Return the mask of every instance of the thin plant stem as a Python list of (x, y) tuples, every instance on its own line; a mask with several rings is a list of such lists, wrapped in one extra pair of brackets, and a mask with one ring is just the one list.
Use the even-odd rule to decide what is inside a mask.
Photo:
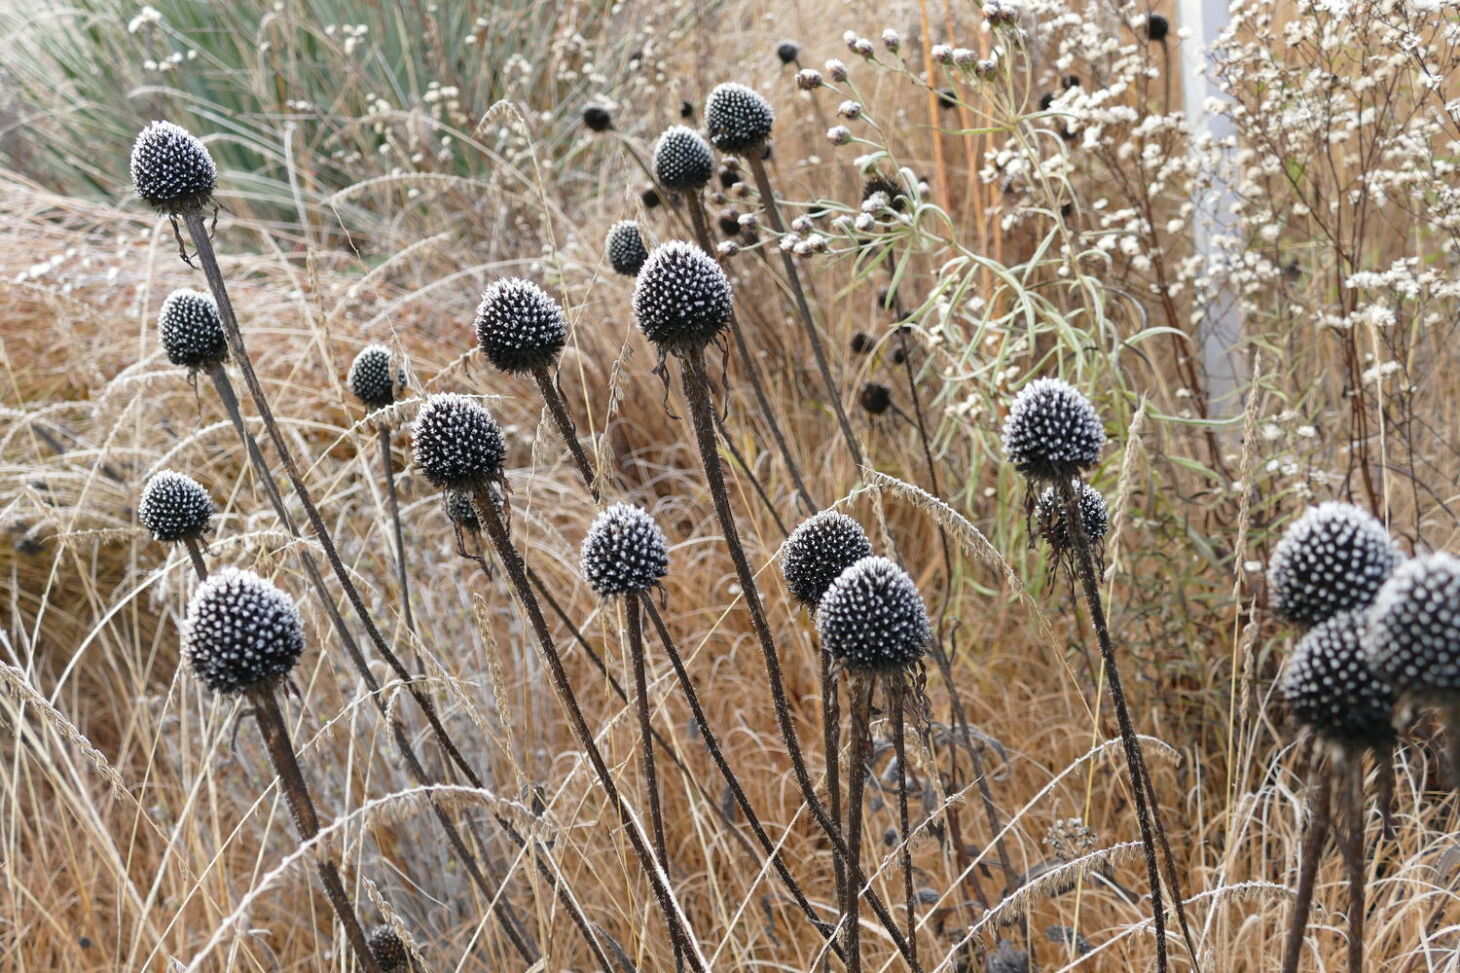
[[(822, 716), (828, 802), (828, 813), (838, 827), (842, 826), (840, 767), (841, 734), (838, 684), (831, 654), (817, 639), (815, 649), (818, 654), (822, 695)], [(845, 901), (847, 878), (845, 864), (840, 856), (834, 856), (834, 878), (837, 903)]]
[(742, 470), (765, 509), (774, 521), (782, 536), (789, 536), (789, 530), (760, 481), (731, 438), (718, 412), (714, 412), (714, 417), (716, 428), (720, 439), (736, 464)]
[[(860, 942), (860, 890), (865, 883), (860, 873), (864, 794), (870, 738), (870, 711), (874, 680), (855, 675), (850, 679), (849, 692), (852, 702), (850, 717), (850, 746), (848, 776), (847, 820), (848, 870), (850, 874), (842, 905), (842, 918), (848, 973), (861, 973)], [(909, 959), (909, 964), (916, 968), (915, 953)]]
[(908, 688), (903, 673), (897, 673), (889, 680), (890, 714), (892, 725), (894, 751), (898, 766), (898, 810), (906, 915), (906, 938), (916, 958), (916, 921), (915, 898), (911, 852), (911, 833), (909, 821), (907, 759), (905, 741), (904, 712), (905, 694)]
[(1345, 806), (1346, 828), (1344, 832), (1343, 854), (1349, 887), (1347, 956), (1349, 973), (1363, 973), (1366, 900), (1365, 881), (1363, 784), (1363, 750), (1356, 750), (1346, 755), (1341, 771)]
[(1285, 939), (1282, 973), (1297, 973), (1308, 919), (1311, 910), (1316, 874), (1330, 826), (1330, 811), (1331, 771), (1315, 756), (1310, 774), (1307, 799), (1309, 816), (1302, 847), (1298, 885)]
[(413, 633), (417, 632), (411, 607), (409, 579), (392, 455), (390, 426), (382, 422), (378, 427), (378, 438), (383, 478), (385, 483), (388, 508), (392, 521), (395, 546), (396, 564), (404, 618), (407, 629)]
[(552, 376), (545, 366), (534, 369), (532, 373), (551, 415), (594, 501), (601, 501), (601, 494), (594, 472), (594, 468), (579, 440), (575, 425)]
[(197, 538), (189, 536), (183, 539), (183, 544), (188, 554), (199, 580), (206, 580), (209, 574), (201, 545)]
[(1460, 792), (1460, 702), (1445, 707), (1444, 716), (1448, 749), (1450, 781), (1450, 787)]

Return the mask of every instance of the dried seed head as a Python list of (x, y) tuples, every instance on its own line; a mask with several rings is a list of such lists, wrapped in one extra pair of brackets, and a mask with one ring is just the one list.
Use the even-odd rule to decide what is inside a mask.
[(634, 313), (641, 331), (664, 352), (682, 353), (703, 348), (727, 325), (732, 309), (730, 282), (717, 262), (697, 246), (681, 241), (671, 241), (660, 245), (652, 251), (639, 273), (633, 296)]
[(225, 359), (228, 353), (227, 340), (216, 302), (210, 294), (190, 289), (182, 288), (171, 292), (163, 302), (158, 319), (161, 342), (169, 360), (173, 364), (195, 370), (205, 370)]
[(441, 489), (453, 489), (470, 492), (477, 487), (502, 479), (505, 444), (498, 423), (484, 408), (471, 399), (461, 395), (448, 393), (430, 396), (412, 426), (414, 459), (429, 482)]
[(694, 103), (688, 100), (682, 100), (680, 107), (680, 115), (682, 118), (689, 119), (694, 117), (695, 111)]
[(373, 930), (368, 941), (370, 952), (383, 973), (397, 973), (406, 969), (409, 961), (409, 954), (406, 946), (397, 933), (387, 926), (381, 926)]
[(1333, 617), (1309, 631), (1298, 644), (1285, 669), (1279, 687), (1296, 720), (1332, 742), (1357, 747), (1385, 747), (1396, 738), (1390, 715), (1396, 697), (1391, 684), (1373, 670), (1363, 645), (1368, 622), (1363, 612), (1344, 612)]
[(358, 353), (349, 370), (347, 380), (352, 393), (368, 408), (374, 410), (394, 404), (396, 388), (405, 386), (404, 369), (393, 369), (391, 351), (380, 345), (368, 345)]
[(1327, 502), (1311, 508), (1289, 526), (1274, 551), (1269, 566), (1268, 577), (1273, 607), (1279, 616), (1301, 626), (1313, 626), (1341, 612), (1368, 609), (1377, 593), (1402, 559), (1383, 525), (1367, 512), (1347, 503)]
[(595, 518), (586, 535), (581, 548), (581, 569), (590, 586), (602, 597), (637, 594), (652, 589), (668, 571), (668, 546), (665, 536), (651, 516), (639, 507), (624, 503), (616, 503), (604, 510)]
[(217, 171), (209, 152), (199, 140), (177, 125), (164, 121), (154, 121), (141, 130), (134, 143), (131, 156), (130, 167), (134, 188), (138, 196), (158, 209), (174, 214), (200, 209), (208, 204), (216, 185)]
[(484, 355), (495, 367), (510, 374), (529, 372), (550, 367), (556, 360), (566, 341), (567, 327), (563, 311), (557, 302), (533, 282), (520, 278), (508, 278), (491, 283), (484, 291), (475, 315), (475, 333)]
[(986, 973), (1029, 973), (1030, 968), (1028, 954), (1005, 940), (1000, 939), (996, 949), (988, 955), (985, 969)]
[(872, 415), (880, 415), (886, 412), (891, 406), (891, 390), (885, 385), (874, 382), (866, 382), (859, 395), (859, 402), (863, 409)]
[(908, 667), (917, 662), (932, 638), (931, 626), (925, 605), (911, 578), (897, 565), (884, 557), (866, 557), (854, 563), (835, 579), (820, 600), (816, 615), (816, 628), (822, 643), (835, 659), (854, 671), (883, 671)]
[(797, 44), (791, 41), (783, 41), (778, 46), (776, 50), (777, 56), (783, 64), (790, 64), (795, 62), (799, 56), (800, 48)]
[(465, 531), (473, 533), (480, 532), (481, 526), (473, 506), (471, 493), (447, 489), (442, 496), (442, 507), (451, 522)]
[(1170, 32), (1170, 22), (1165, 16), (1158, 14), (1151, 14), (1146, 21), (1146, 31), (1148, 39), (1152, 42), (1165, 42)]
[(656, 188), (650, 187), (642, 191), (640, 197), (642, 205), (647, 209), (652, 209), (657, 207), (663, 202)]
[(657, 140), (654, 150), (654, 171), (656, 180), (667, 189), (688, 192), (700, 190), (709, 182), (714, 170), (714, 160), (709, 144), (697, 133), (686, 126), (676, 125), (667, 129)]
[(158, 542), (175, 542), (198, 537), (206, 531), (216, 511), (214, 504), (203, 486), (187, 475), (168, 469), (155, 473), (145, 484), (137, 508), (138, 519)]
[(612, 128), (612, 119), (610, 111), (605, 107), (597, 105), (591, 105), (583, 109), (582, 119), (585, 126), (594, 132), (602, 132)]
[(706, 101), (705, 118), (711, 143), (723, 152), (744, 152), (758, 146), (770, 137), (774, 119), (774, 111), (763, 96), (743, 84), (729, 82), (717, 85), (710, 93)]
[(873, 553), (869, 539), (860, 524), (847, 515), (827, 509), (803, 521), (788, 537), (781, 552), (781, 571), (792, 596), (804, 606), (815, 608), (832, 583), (845, 570)]
[(624, 276), (636, 276), (649, 256), (636, 222), (627, 220), (616, 222), (611, 228), (606, 239), (606, 249), (609, 260), (614, 270)]
[(1397, 692), (1424, 698), (1440, 697), (1448, 701), (1460, 697), (1460, 560), (1446, 553), (1437, 553), (1411, 559), (1397, 567), (1374, 601), (1364, 645), (1374, 668), (1392, 683)]
[(1007, 417), (1003, 432), (1003, 444), (1006, 455), (1020, 473), (1036, 481), (1045, 481), (1072, 478), (1095, 464), (1106, 435), (1094, 408), (1085, 396), (1068, 384), (1058, 379), (1042, 378), (1027, 384), (1016, 398)]
[[(1036, 507), (1036, 517), (1039, 534), (1045, 538), (1057, 554), (1075, 548), (1075, 539), (1068, 530), (1063, 501), (1052, 484), (1040, 494)], [(1072, 484), (1075, 488), (1082, 522), (1087, 540), (1092, 544), (1100, 542), (1109, 530), (1109, 518), (1107, 504), (1102, 494), (1087, 484)]]
[(271, 685), (292, 670), (304, 648), (302, 624), (292, 598), (255, 572), (228, 567), (214, 573), (197, 587), (190, 601), (183, 626), (182, 641), (184, 652), (195, 674), (211, 691), (231, 695)]

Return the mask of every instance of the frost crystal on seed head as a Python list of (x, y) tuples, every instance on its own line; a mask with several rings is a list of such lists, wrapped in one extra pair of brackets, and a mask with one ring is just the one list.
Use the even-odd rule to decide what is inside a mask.
[(1018, 394), (1006, 419), (1003, 432), (1003, 444), (1006, 455), (1020, 473), (1039, 481), (1073, 478), (1095, 464), (1105, 440), (1104, 430), (1092, 405), (1081, 393), (1062, 380), (1043, 378), (1029, 383)]
[(167, 468), (152, 476), (145, 484), (137, 508), (138, 519), (157, 541), (170, 543), (200, 536), (207, 529), (216, 509), (206, 490), (195, 479)]
[(654, 150), (654, 171), (656, 180), (668, 189), (687, 192), (699, 190), (708, 183), (713, 173), (714, 163), (710, 146), (699, 134), (686, 126), (676, 125), (667, 129), (657, 140)]
[(216, 184), (216, 168), (206, 148), (199, 140), (177, 125), (164, 121), (154, 121), (141, 130), (134, 143), (129, 166), (136, 194), (150, 204), (167, 212), (175, 214), (204, 207), (209, 201)]
[(679, 353), (704, 348), (728, 323), (732, 307), (730, 282), (715, 260), (698, 247), (682, 241), (668, 241), (654, 249), (639, 272), (633, 296), (634, 313), (641, 331), (664, 352)]
[(1380, 590), (1371, 610), (1365, 645), (1372, 665), (1399, 693), (1453, 700), (1460, 694), (1460, 561), (1445, 552), (1412, 559), (1400, 565)]
[(183, 651), (196, 675), (209, 688), (218, 693), (235, 694), (270, 685), (292, 670), (305, 646), (301, 622), (292, 598), (274, 585), (251, 571), (228, 567), (216, 572), (198, 586), (189, 603), (182, 634)]
[(1296, 720), (1332, 742), (1354, 746), (1375, 747), (1390, 744), (1396, 737), (1390, 714), (1396, 698), (1391, 684), (1373, 670), (1363, 646), (1368, 622), (1363, 612), (1346, 612), (1334, 616), (1306, 633), (1286, 665), (1279, 687)]
[[(1074, 548), (1075, 539), (1068, 531), (1063, 501), (1052, 484), (1040, 494), (1036, 507), (1036, 517), (1039, 534), (1045, 538), (1057, 553)], [(1107, 533), (1109, 526), (1109, 516), (1106, 501), (1100, 492), (1086, 484), (1077, 484), (1075, 488), (1082, 521), (1087, 539), (1092, 544), (1098, 543)]]
[(414, 459), (429, 482), (441, 489), (453, 489), (470, 492), (477, 487), (501, 479), (505, 446), (499, 425), (483, 407), (465, 396), (447, 393), (430, 396), (412, 425)]
[(602, 597), (635, 594), (652, 589), (668, 571), (667, 540), (653, 518), (641, 508), (625, 503), (616, 503), (600, 513), (589, 528), (581, 548), (581, 569), (590, 586)]
[(775, 114), (765, 98), (752, 89), (739, 83), (728, 82), (715, 86), (706, 100), (705, 117), (711, 143), (722, 151), (740, 153), (754, 148), (770, 137)]
[(397, 383), (404, 387), (405, 379), (403, 368), (398, 374), (393, 374), (391, 351), (380, 345), (370, 345), (362, 349), (353, 361), (348, 374), (348, 384), (353, 394), (370, 409), (381, 409), (394, 403)]
[(1271, 558), (1268, 575), (1274, 609), (1280, 617), (1299, 625), (1312, 626), (1341, 612), (1365, 609), (1372, 604), (1377, 593), (1402, 558), (1382, 524), (1366, 511), (1346, 503), (1326, 502), (1309, 509), (1288, 527)]
[(216, 302), (210, 294), (182, 287), (171, 292), (163, 302), (158, 321), (161, 342), (171, 364), (196, 370), (205, 369), (224, 360), (228, 353), (227, 341)]
[(917, 662), (932, 638), (931, 626), (925, 605), (911, 578), (893, 562), (884, 557), (866, 557), (854, 563), (834, 580), (821, 599), (816, 613), (816, 627), (823, 646), (842, 664), (855, 671), (883, 671), (907, 667)]
[(789, 590), (796, 600), (809, 607), (815, 607), (833, 582), (844, 570), (873, 553), (869, 539), (860, 524), (850, 517), (837, 511), (827, 510), (818, 513), (804, 521), (788, 536), (781, 553), (781, 569)]
[(611, 265), (616, 272), (625, 276), (636, 276), (649, 255), (637, 225), (634, 221), (625, 220), (615, 223), (611, 228), (606, 239), (606, 250)]
[(556, 301), (533, 282), (520, 278), (508, 278), (491, 283), (484, 292), (475, 317), (475, 333), (483, 353), (494, 366), (509, 374), (527, 372), (551, 366), (566, 342), (567, 326), (563, 311)]

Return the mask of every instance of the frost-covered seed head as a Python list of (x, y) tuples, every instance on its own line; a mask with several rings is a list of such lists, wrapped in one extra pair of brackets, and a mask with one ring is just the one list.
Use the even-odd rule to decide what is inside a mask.
[(472, 502), (472, 494), (457, 490), (445, 490), (442, 495), (442, 506), (450, 521), (455, 525), (468, 532), (475, 533), (480, 531), (481, 527)]
[(820, 72), (814, 69), (807, 68), (799, 71), (795, 78), (798, 89), (807, 91), (814, 90), (823, 86), (823, 78)]
[(610, 263), (616, 272), (625, 276), (636, 276), (649, 256), (636, 222), (625, 220), (614, 223), (607, 236), (605, 246)]
[(1000, 940), (996, 949), (989, 954), (985, 968), (985, 973), (1029, 973), (1029, 957), (1027, 953), (1004, 940)]
[(1402, 559), (1384, 525), (1367, 512), (1347, 503), (1327, 502), (1311, 508), (1289, 526), (1272, 554), (1268, 572), (1272, 606), (1279, 616), (1297, 625), (1313, 626), (1341, 612), (1368, 609), (1377, 593)]
[(383, 973), (397, 973), (406, 969), (409, 959), (407, 948), (397, 933), (387, 926), (381, 926), (373, 930), (368, 941), (370, 952)]
[(1170, 22), (1165, 16), (1158, 14), (1151, 14), (1146, 21), (1146, 31), (1148, 39), (1153, 42), (1164, 42), (1170, 33)]
[(868, 382), (863, 386), (859, 395), (859, 402), (863, 409), (873, 416), (885, 413), (891, 406), (892, 402), (890, 388), (882, 383)]
[(564, 313), (558, 303), (535, 283), (516, 277), (495, 281), (484, 291), (475, 315), (475, 333), (484, 355), (495, 367), (510, 374), (530, 372), (552, 366), (566, 342), (567, 328)]
[(639, 272), (633, 296), (635, 317), (642, 332), (662, 350), (671, 353), (682, 353), (703, 348), (727, 325), (732, 309), (730, 282), (717, 262), (697, 246), (681, 241), (670, 241), (655, 247)]
[[(1076, 541), (1068, 530), (1063, 501), (1052, 484), (1040, 494), (1036, 507), (1036, 517), (1039, 534), (1047, 540), (1056, 553), (1072, 549)], [(1102, 494), (1087, 484), (1076, 484), (1077, 501), (1086, 537), (1091, 544), (1100, 542), (1109, 530), (1109, 518), (1107, 504)]]
[(824, 67), (827, 76), (837, 83), (845, 82), (848, 78), (848, 71), (844, 62), (839, 59), (828, 59), (825, 63)]
[(612, 115), (607, 108), (599, 105), (592, 105), (583, 109), (582, 118), (585, 126), (594, 132), (604, 132), (612, 127)]
[(1018, 471), (1033, 480), (1044, 481), (1072, 478), (1094, 465), (1105, 442), (1105, 433), (1096, 412), (1087, 398), (1067, 383), (1057, 379), (1041, 378), (1026, 385), (1015, 399), (1004, 425), (1003, 444), (1006, 455)]
[(600, 513), (589, 528), (581, 548), (581, 569), (590, 586), (602, 597), (637, 594), (652, 589), (668, 572), (668, 545), (665, 536), (651, 516), (639, 507), (617, 502)]
[(656, 180), (667, 189), (685, 192), (698, 191), (709, 182), (714, 170), (714, 160), (709, 144), (696, 132), (684, 125), (675, 125), (667, 129), (657, 140), (654, 150), (654, 171)]
[(790, 64), (795, 62), (799, 55), (800, 50), (799, 45), (791, 41), (784, 41), (778, 45), (776, 52), (778, 57), (783, 64)]
[(717, 85), (710, 93), (706, 101), (705, 118), (711, 143), (724, 152), (743, 152), (760, 145), (770, 136), (775, 115), (771, 107), (763, 96), (743, 84), (728, 82)]
[(158, 319), (161, 342), (171, 364), (196, 370), (206, 369), (224, 360), (228, 353), (227, 340), (216, 302), (210, 294), (182, 287), (171, 292), (163, 302)]
[(1375, 598), (1364, 646), (1375, 669), (1392, 683), (1397, 692), (1423, 698), (1439, 698), (1447, 702), (1460, 699), (1460, 560), (1447, 553), (1437, 553), (1411, 559), (1398, 566)]
[(900, 49), (901, 43), (901, 36), (897, 31), (891, 28), (883, 29), (881, 37), (884, 47), (891, 52), (895, 53)]
[(214, 504), (203, 486), (187, 475), (168, 469), (154, 474), (145, 484), (137, 508), (138, 519), (157, 541), (170, 543), (198, 537), (206, 531), (216, 511)]
[(251, 571), (226, 566), (201, 583), (190, 600), (182, 631), (183, 650), (196, 676), (210, 689), (218, 693), (235, 694), (272, 685), (292, 670), (304, 648), (302, 624), (293, 600), (275, 585)]
[(405, 384), (404, 370), (392, 369), (392, 355), (389, 349), (379, 345), (368, 345), (358, 353), (349, 370), (347, 380), (352, 393), (369, 409), (380, 409), (393, 404), (395, 400), (396, 388)]
[(840, 125), (831, 127), (826, 131), (826, 136), (829, 142), (835, 146), (840, 146), (848, 144), (852, 139), (852, 133), (848, 127)]
[(657, 207), (661, 204), (662, 200), (657, 190), (653, 186), (642, 190), (640, 197), (642, 205), (647, 209), (652, 209)]
[(788, 537), (781, 552), (781, 571), (792, 596), (803, 605), (814, 608), (839, 575), (858, 561), (873, 554), (871, 544), (862, 526), (849, 516), (827, 509), (803, 521)]
[(1396, 736), (1390, 716), (1396, 697), (1391, 684), (1373, 670), (1363, 645), (1368, 622), (1362, 612), (1347, 612), (1334, 616), (1311, 630), (1301, 639), (1286, 666), (1278, 688), (1296, 720), (1332, 742), (1357, 747), (1376, 747), (1391, 744)]
[(470, 492), (479, 487), (501, 479), (506, 447), (498, 423), (482, 406), (466, 396), (448, 393), (430, 396), (412, 425), (414, 459), (429, 482), (441, 489), (453, 489)]
[(217, 171), (209, 152), (201, 142), (181, 127), (167, 121), (154, 121), (141, 130), (134, 143), (130, 164), (131, 175), (137, 195), (153, 206), (173, 214), (200, 209), (208, 204), (216, 185)]
[(816, 616), (816, 627), (823, 646), (838, 660), (853, 671), (883, 671), (908, 667), (917, 662), (932, 638), (931, 626), (925, 605), (911, 578), (893, 562), (883, 557), (866, 557), (854, 563), (833, 581), (820, 601)]

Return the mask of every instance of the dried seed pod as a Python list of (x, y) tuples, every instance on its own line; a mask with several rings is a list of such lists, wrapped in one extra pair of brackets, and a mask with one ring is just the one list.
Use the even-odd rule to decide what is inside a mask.
[(376, 410), (392, 405), (395, 401), (396, 388), (405, 384), (404, 370), (392, 368), (392, 355), (389, 349), (379, 345), (372, 344), (361, 350), (352, 363), (346, 380), (353, 394), (369, 409)]
[(616, 272), (625, 276), (635, 277), (649, 256), (637, 225), (634, 221), (624, 220), (614, 224), (607, 235), (605, 247), (611, 265)]
[(471, 399), (458, 394), (440, 394), (429, 397), (412, 426), (414, 460), (430, 483), (441, 489), (454, 489), (468, 492), (502, 478), (505, 444), (498, 423), (484, 408)]
[(581, 546), (581, 569), (590, 586), (602, 597), (637, 594), (655, 587), (668, 571), (668, 546), (666, 538), (652, 517), (639, 507), (624, 503), (615, 503), (596, 516)]
[(807, 607), (815, 607), (833, 582), (844, 570), (873, 553), (870, 541), (860, 524), (850, 517), (837, 511), (824, 510), (805, 520), (788, 536), (781, 553), (781, 569), (788, 588), (795, 599)]
[(495, 281), (485, 289), (475, 315), (474, 326), (479, 345), (488, 361), (500, 370), (511, 374), (529, 372), (550, 367), (556, 360), (566, 341), (567, 327), (565, 316), (559, 304), (535, 283), (516, 277)]
[(1401, 561), (1401, 556), (1384, 526), (1368, 512), (1347, 503), (1327, 502), (1311, 508), (1289, 526), (1272, 554), (1268, 572), (1272, 606), (1279, 616), (1298, 625), (1313, 626), (1342, 612), (1368, 609), (1380, 589)]
[(912, 666), (919, 660), (932, 639), (931, 625), (923, 600), (911, 578), (893, 562), (883, 557), (866, 557), (856, 562), (833, 581), (820, 601), (816, 615), (816, 629), (823, 645), (841, 664), (854, 671), (884, 671)]
[(685, 192), (699, 191), (708, 183), (714, 171), (714, 160), (709, 144), (697, 133), (686, 126), (674, 125), (661, 134), (655, 145), (653, 166), (656, 180), (667, 189)]
[(1363, 612), (1345, 612), (1326, 620), (1305, 634), (1286, 665), (1279, 689), (1296, 720), (1332, 742), (1352, 748), (1387, 747), (1397, 738), (1391, 716), (1395, 700), (1394, 688), (1371, 665), (1364, 645), (1368, 620)]
[(210, 294), (182, 287), (171, 292), (163, 302), (158, 321), (161, 342), (171, 364), (195, 370), (205, 370), (225, 360), (228, 354), (227, 340), (216, 302)]
[(179, 126), (165, 121), (154, 121), (141, 130), (134, 143), (130, 163), (132, 182), (138, 196), (160, 210), (173, 214), (202, 209), (209, 203), (216, 185), (217, 170), (206, 147), (196, 138)]
[(739, 83), (729, 82), (717, 85), (710, 93), (706, 101), (705, 118), (711, 143), (723, 152), (741, 153), (756, 148), (770, 137), (774, 119), (774, 111), (764, 97), (752, 89)]
[(1007, 417), (1003, 432), (1003, 444), (1006, 455), (1020, 473), (1036, 481), (1072, 479), (1095, 464), (1106, 435), (1090, 401), (1067, 383), (1057, 379), (1041, 378), (1026, 385), (1016, 398)]
[(251, 571), (227, 567), (214, 573), (197, 587), (189, 603), (182, 634), (183, 651), (196, 675), (211, 691), (226, 694), (236, 694), (273, 685), (294, 668), (304, 648), (303, 628), (293, 600), (275, 585)]
[(633, 298), (635, 316), (642, 332), (664, 352), (680, 353), (703, 348), (728, 324), (732, 308), (730, 283), (720, 265), (700, 248), (682, 241), (671, 241), (655, 247), (639, 272)]
[(137, 508), (138, 519), (157, 541), (171, 543), (199, 537), (207, 530), (216, 509), (205, 488), (195, 480), (187, 475), (168, 469), (154, 474), (144, 486)]
[(1435, 553), (1412, 559), (1400, 565), (1380, 589), (1369, 615), (1369, 625), (1364, 644), (1372, 666), (1402, 694), (1450, 703), (1460, 699), (1460, 559), (1446, 553)]
[[(1063, 501), (1052, 484), (1040, 494), (1036, 506), (1036, 520), (1039, 534), (1045, 538), (1057, 554), (1074, 548), (1075, 539), (1068, 530)], [(1109, 515), (1106, 502), (1102, 494), (1087, 484), (1079, 483), (1074, 485), (1082, 523), (1087, 540), (1093, 545), (1104, 538), (1109, 528)]]

